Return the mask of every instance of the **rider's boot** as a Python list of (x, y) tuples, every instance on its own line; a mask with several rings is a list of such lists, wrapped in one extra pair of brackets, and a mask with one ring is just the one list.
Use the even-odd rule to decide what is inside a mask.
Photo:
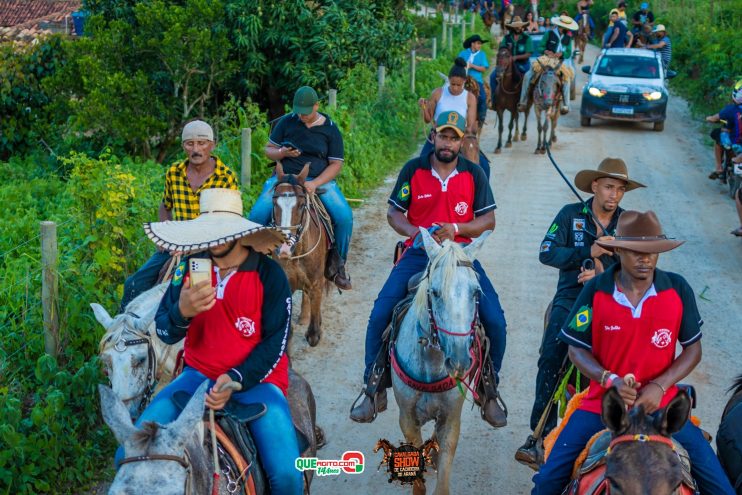
[(562, 86), (562, 105), (560, 111), (561, 114), (564, 115), (568, 114), (570, 110), (570, 82), (568, 79), (564, 79)]
[(334, 282), (336, 286), (340, 289), (345, 290), (352, 290), (351, 278), (347, 274), (345, 268), (345, 260), (342, 260), (337, 272), (334, 278)]
[(499, 394), (497, 382), (489, 356), (483, 364), (481, 381), (477, 390), (479, 397), (477, 402), (480, 406), (480, 412), (483, 419), (495, 428), (503, 427), (507, 425), (507, 408)]
[(535, 438), (533, 435), (529, 435), (526, 441), (515, 453), (515, 460), (527, 466), (536, 471), (539, 470), (544, 461), (543, 444), (543, 440)]
[(520, 112), (525, 112), (527, 108), (527, 98), (531, 91), (531, 83), (533, 76), (533, 70), (528, 70), (525, 75), (522, 84), (520, 100), (516, 109)]
[[(384, 342), (380, 351), (376, 358), (372, 369), (365, 386), (361, 393), (354, 402), (351, 408), (350, 417), (353, 421), (361, 423), (369, 423), (375, 420), (377, 414), (386, 410), (387, 406), (387, 397), (386, 388), (390, 380), (389, 375), (388, 359), (389, 351), (388, 343)], [(363, 396), (363, 400), (359, 403), (358, 402)]]

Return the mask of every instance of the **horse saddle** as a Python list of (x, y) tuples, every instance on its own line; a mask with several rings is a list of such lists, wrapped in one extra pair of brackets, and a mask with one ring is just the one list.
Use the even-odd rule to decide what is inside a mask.
[[(573, 472), (573, 481), (565, 492), (568, 495), (596, 495), (607, 494), (608, 481), (605, 475), (608, 451), (612, 438), (611, 432), (606, 429), (601, 432), (588, 444), (586, 457), (580, 456), (575, 464)], [(674, 447), (683, 468), (683, 480), (681, 494), (696, 494), (696, 486), (690, 470), (690, 459), (687, 452), (680, 443), (673, 439)]]

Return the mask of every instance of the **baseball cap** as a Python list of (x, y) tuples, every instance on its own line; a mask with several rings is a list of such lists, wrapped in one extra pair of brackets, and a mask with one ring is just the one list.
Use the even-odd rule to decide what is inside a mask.
[(641, 10), (645, 10), (649, 8), (649, 4), (647, 2), (643, 2), (642, 4), (641, 2), (640, 8)]
[(296, 92), (293, 101), (293, 113), (306, 115), (312, 113), (313, 107), (318, 101), (318, 96), (315, 90), (308, 86), (302, 86)]
[(436, 121), (436, 132), (440, 132), (446, 128), (450, 128), (457, 132), (459, 137), (463, 137), (465, 133), (465, 117), (455, 111), (449, 111), (447, 112), (442, 112)]
[(214, 135), (211, 126), (205, 122), (200, 120), (195, 120), (186, 124), (183, 128), (181, 138), (183, 143), (189, 140), (203, 140), (214, 141)]
[(666, 29), (664, 25), (663, 24), (659, 24), (655, 26), (653, 30), (654, 33), (662, 31), (662, 32), (666, 32)]

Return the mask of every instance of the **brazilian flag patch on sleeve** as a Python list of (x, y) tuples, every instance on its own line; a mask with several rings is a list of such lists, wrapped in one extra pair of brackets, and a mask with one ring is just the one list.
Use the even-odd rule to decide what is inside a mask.
[(409, 182), (405, 182), (400, 189), (397, 196), (399, 200), (404, 201), (406, 201), (410, 196), (411, 191), (410, 190), (410, 186)]
[(185, 261), (180, 262), (175, 271), (172, 278), (172, 285), (176, 287), (182, 284), (183, 278), (185, 273), (186, 265)]
[(572, 320), (569, 325), (571, 329), (578, 332), (582, 332), (586, 331), (590, 324), (592, 320), (592, 309), (588, 306), (582, 306), (577, 312)]

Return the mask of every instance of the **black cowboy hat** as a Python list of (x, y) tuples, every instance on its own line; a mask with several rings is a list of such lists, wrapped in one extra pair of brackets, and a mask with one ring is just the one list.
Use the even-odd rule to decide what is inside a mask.
[(480, 35), (476, 34), (467, 38), (463, 43), (463, 47), (466, 49), (470, 48), (472, 43), (475, 42), (487, 43), (488, 41), (481, 38)]

